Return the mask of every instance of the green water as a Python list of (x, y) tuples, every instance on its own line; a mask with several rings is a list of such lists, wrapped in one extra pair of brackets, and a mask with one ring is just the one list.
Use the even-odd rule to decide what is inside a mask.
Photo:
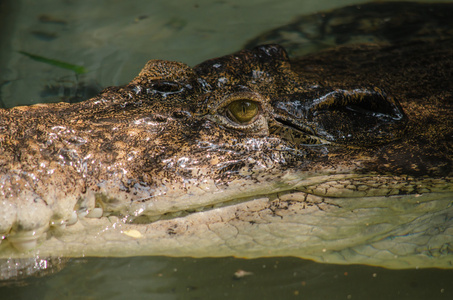
[[(135, 76), (148, 59), (155, 58), (182, 61), (192, 66), (206, 59), (227, 54), (240, 49), (250, 39), (264, 31), (285, 24), (296, 16), (321, 10), (364, 1), (298, 1), (294, 0), (214, 1), (203, 0), (197, 1), (93, 0), (37, 0), (0, 1), (0, 104), (6, 107), (43, 102), (79, 101), (94, 94), (105, 86), (125, 84)], [(91, 258), (71, 260), (61, 272), (42, 278), (30, 278), (7, 287), (0, 287), (0, 299), (239, 299), (453, 299), (453, 270), (393, 270), (364, 266), (344, 266), (319, 264), (294, 258), (268, 258), (249, 260), (230, 258), (203, 258), (133, 257), (129, 258)], [(82, 74), (23, 55), (20, 51), (84, 67), (89, 72)], [(241, 270), (247, 275), (239, 278), (234, 274)]]
[[(206, 258), (202, 259), (157, 257), (135, 257), (131, 258), (90, 258), (73, 260), (59, 273), (41, 279), (29, 279), (20, 287), (0, 288), (1, 299), (165, 299), (413, 299), (453, 299), (453, 272), (449, 270), (438, 270), (430, 269), (393, 271), (375, 267), (359, 266), (343, 266), (320, 264), (289, 257), (246, 260), (230, 258)], [(236, 276), (240, 270), (247, 272), (243, 277)]]
[[(329, 8), (366, 1), (348, 0), (339, 1), (261, 0), (246, 1), (242, 0), (194, 1), (169, 0), (161, 1), (137, 0), (126, 1), (104, 0), (91, 1), (87, 0), (72, 1), (44, 0), (10, 0), (0, 2), (1, 19), (0, 70), (0, 105), (5, 107), (46, 102), (77, 101), (93, 96), (103, 87), (125, 84), (135, 77), (148, 59), (161, 59), (181, 61), (190, 65), (195, 65), (207, 59), (231, 53), (240, 49), (250, 39), (267, 30), (286, 23), (297, 15), (314, 12), (323, 8)], [(36, 55), (85, 67), (89, 73), (78, 75), (73, 71), (36, 61), (18, 52), (23, 51)]]

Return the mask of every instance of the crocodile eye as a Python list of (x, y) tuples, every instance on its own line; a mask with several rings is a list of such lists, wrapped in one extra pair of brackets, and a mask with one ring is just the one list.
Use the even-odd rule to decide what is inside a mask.
[(259, 105), (254, 101), (242, 99), (231, 102), (227, 107), (227, 110), (230, 118), (234, 121), (241, 124), (246, 124), (250, 122), (255, 119), (259, 112)]

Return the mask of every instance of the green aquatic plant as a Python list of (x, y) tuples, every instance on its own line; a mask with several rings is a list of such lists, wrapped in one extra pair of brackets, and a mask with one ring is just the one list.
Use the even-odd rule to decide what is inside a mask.
[(82, 66), (76, 65), (61, 61), (44, 57), (27, 52), (23, 51), (17, 51), (20, 53), (36, 61), (37, 61), (51, 65), (62, 68), (74, 71), (77, 74), (82, 74), (87, 73), (87, 69), (86, 68)]

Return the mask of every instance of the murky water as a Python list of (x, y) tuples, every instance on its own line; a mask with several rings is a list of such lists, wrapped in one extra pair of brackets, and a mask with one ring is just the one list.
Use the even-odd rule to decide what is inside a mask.
[(246, 260), (231, 258), (206, 258), (202, 259), (157, 257), (135, 257), (131, 258), (97, 258), (79, 259), (71, 261), (63, 271), (47, 277), (38, 279), (28, 279), (23, 286), (0, 288), (1, 299), (165, 299), (387, 299), (453, 299), (453, 272), (449, 270), (436, 270), (432, 269), (395, 271), (375, 267), (359, 266), (344, 266), (320, 264), (289, 257)]
[[(2, 1), (1, 37), (0, 58), (0, 105), (8, 107), (19, 105), (46, 102), (75, 101), (92, 96), (103, 87), (128, 83), (135, 76), (149, 59), (161, 59), (181, 61), (193, 66), (207, 59), (231, 53), (240, 49), (248, 40), (269, 29), (285, 24), (295, 16), (316, 11), (321, 8), (331, 8), (340, 5), (334, 1), (323, 0), (311, 1), (283, 0), (276, 1), (264, 0), (243, 1), (239, 0), (199, 1), (182, 1), (176, 0), (156, 1), (138, 0), (126, 1), (104, 0), (93, 1), (21, 0)], [(72, 71), (34, 60), (18, 52), (23, 51), (36, 55), (85, 67), (88, 73), (79, 75)], [(341, 5), (366, 1), (344, 0)]]
[[(43, 102), (78, 101), (91, 96), (105, 86), (125, 84), (135, 76), (148, 59), (155, 58), (182, 61), (192, 66), (206, 59), (227, 54), (240, 49), (250, 39), (264, 31), (284, 24), (297, 15), (364, 1), (293, 0), (215, 1), (206, 0), (194, 1), (167, 0), (161, 1), (131, 0), (127, 1), (111, 0), (69, 0), (65, 1), (49, 0), (13, 0), (0, 2), (0, 104), (6, 107)], [(205, 258), (133, 257), (129, 258), (98, 258), (72, 259), (61, 272), (42, 278), (30, 278), (8, 287), (0, 287), (0, 299), (229, 299), (285, 299), (290, 298), (313, 299), (453, 299), (453, 270), (405, 270), (397, 271), (365, 266), (344, 266), (319, 264), (294, 258), (267, 258), (250, 260), (230, 258)], [(19, 51), (85, 67), (88, 72), (83, 74), (32, 59)]]

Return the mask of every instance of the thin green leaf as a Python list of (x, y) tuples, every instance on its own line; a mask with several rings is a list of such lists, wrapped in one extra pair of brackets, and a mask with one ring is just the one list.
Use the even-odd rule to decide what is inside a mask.
[(23, 51), (17, 51), (20, 53), (36, 61), (42, 62), (51, 65), (66, 69), (71, 70), (78, 74), (82, 74), (87, 72), (87, 70), (82, 66), (74, 65), (69, 63), (56, 60), (37, 55), (33, 54)]

